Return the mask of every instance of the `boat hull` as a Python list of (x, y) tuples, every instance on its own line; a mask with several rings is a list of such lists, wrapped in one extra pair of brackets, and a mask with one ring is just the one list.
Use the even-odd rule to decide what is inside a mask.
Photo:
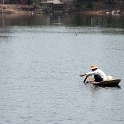
[(88, 82), (94, 84), (94, 85), (107, 86), (116, 86), (120, 83), (121, 79), (117, 79), (107, 80), (99, 82), (94, 82), (94, 78), (92, 77), (88, 77), (86, 81), (88, 84)]

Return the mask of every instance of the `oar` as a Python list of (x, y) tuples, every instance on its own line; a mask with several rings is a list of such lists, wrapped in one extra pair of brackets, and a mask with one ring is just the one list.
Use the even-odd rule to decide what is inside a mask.
[(88, 77), (89, 76), (86, 76), (83, 82), (85, 83), (86, 86), (86, 82), (85, 82)]

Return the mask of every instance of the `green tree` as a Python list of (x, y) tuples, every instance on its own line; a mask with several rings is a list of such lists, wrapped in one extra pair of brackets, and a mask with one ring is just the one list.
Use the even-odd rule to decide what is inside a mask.
[(39, 5), (39, 0), (32, 0), (33, 5)]
[(110, 3), (114, 3), (116, 1), (114, 0), (107, 0), (106, 2)]
[(93, 4), (90, 2), (89, 1), (86, 5), (87, 8), (93, 8)]
[(28, 0), (28, 5), (33, 5), (31, 4), (35, 5), (39, 5), (39, 0)]

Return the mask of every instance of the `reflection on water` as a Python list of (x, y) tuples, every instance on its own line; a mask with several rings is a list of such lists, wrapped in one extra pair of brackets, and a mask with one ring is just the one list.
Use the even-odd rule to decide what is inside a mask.
[(123, 16), (117, 16), (105, 15), (101, 16), (91, 15), (73, 14), (65, 15), (57, 15), (51, 14), (53, 15), (19, 15), (21, 16), (15, 15), (0, 15), (0, 26), (10, 26), (14, 25), (19, 26), (31, 26), (38, 25), (43, 26), (56, 25), (73, 26), (98, 26), (103, 27), (120, 28), (124, 28), (124, 20)]
[(89, 88), (91, 88), (93, 90), (98, 90), (103, 88), (112, 90), (113, 89), (117, 89), (115, 90), (120, 89), (121, 89), (121, 86), (120, 85), (114, 86), (101, 86), (89, 84), (87, 84)]

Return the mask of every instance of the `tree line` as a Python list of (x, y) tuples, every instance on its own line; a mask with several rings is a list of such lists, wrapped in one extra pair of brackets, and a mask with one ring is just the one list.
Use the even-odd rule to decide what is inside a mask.
[(121, 1), (124, 2), (124, 0), (75, 0), (73, 1), (80, 2), (105, 2), (112, 3)]
[[(84, 3), (88, 3), (92, 4), (93, 2), (97, 2), (97, 3), (101, 2), (105, 2), (109, 4), (112, 4), (116, 2), (124, 2), (124, 0), (73, 0), (73, 2), (71, 3), (76, 4), (74, 5), (81, 3), (79, 4)], [(40, 5), (38, 4), (42, 1), (40, 0), (9, 0), (9, 3), (15, 3), (22, 4), (33, 5), (31, 4)], [(61, 1), (63, 0), (59, 0)], [(7, 0), (5, 0), (5, 1), (6, 1)]]

